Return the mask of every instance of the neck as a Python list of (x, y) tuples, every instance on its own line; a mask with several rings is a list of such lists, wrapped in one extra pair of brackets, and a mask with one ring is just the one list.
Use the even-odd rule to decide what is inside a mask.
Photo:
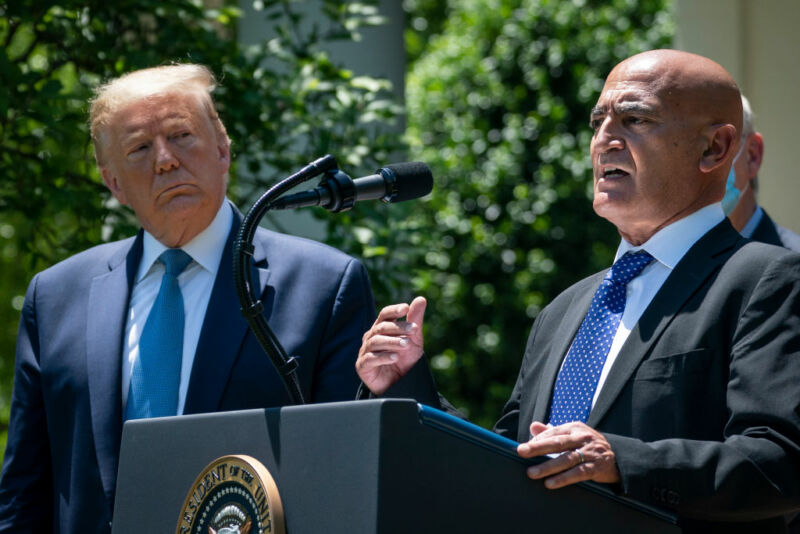
[(756, 209), (757, 204), (753, 190), (748, 184), (747, 188), (741, 195), (739, 201), (734, 209), (728, 216), (732, 224), (737, 231), (741, 232), (753, 215)]

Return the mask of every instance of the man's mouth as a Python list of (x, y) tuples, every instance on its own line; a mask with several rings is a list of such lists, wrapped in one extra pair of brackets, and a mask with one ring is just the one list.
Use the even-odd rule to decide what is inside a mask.
[(169, 194), (179, 192), (183, 188), (188, 187), (190, 184), (182, 182), (176, 183), (167, 187), (162, 190), (161, 194)]
[(613, 167), (606, 167), (602, 172), (601, 177), (604, 179), (616, 179), (624, 177), (629, 175), (629, 173), (619, 168)]

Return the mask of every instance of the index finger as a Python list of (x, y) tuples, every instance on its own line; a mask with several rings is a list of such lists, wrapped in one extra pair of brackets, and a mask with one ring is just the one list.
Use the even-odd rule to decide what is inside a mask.
[(533, 438), (527, 442), (518, 445), (517, 450), (519, 455), (526, 458), (573, 450), (580, 447), (584, 444), (585, 440), (581, 438), (568, 433), (557, 433), (543, 437), (540, 435)]
[(386, 321), (392, 321), (404, 317), (408, 312), (410, 306), (406, 303), (401, 303), (384, 307), (379, 313), (377, 318), (375, 324)]

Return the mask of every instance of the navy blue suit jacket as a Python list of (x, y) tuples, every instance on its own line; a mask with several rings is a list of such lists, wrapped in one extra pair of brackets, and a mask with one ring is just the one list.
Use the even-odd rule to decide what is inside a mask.
[[(96, 247), (70, 258), (36, 275), (27, 290), (19, 331), (9, 433), (0, 486), (0, 532), (31, 533), (90, 533), (110, 531), (122, 426), (121, 375), (122, 350), (130, 293), (142, 253), (142, 233), (133, 238)], [(288, 353), (299, 357), (299, 382), (308, 403), (353, 399), (359, 383), (354, 366), (362, 335), (374, 320), (374, 303), (366, 271), (359, 261), (320, 243), (259, 229), (254, 240), (254, 262), (268, 323)], [(291, 403), (286, 388), (241, 315), (232, 275), (232, 242), (241, 217), (237, 213), (219, 268), (194, 360), (184, 409), (185, 414), (279, 406)]]
[(751, 237), (752, 240), (771, 244), (789, 249), (800, 253), (800, 236), (788, 229), (778, 225), (771, 219), (764, 210), (762, 218)]

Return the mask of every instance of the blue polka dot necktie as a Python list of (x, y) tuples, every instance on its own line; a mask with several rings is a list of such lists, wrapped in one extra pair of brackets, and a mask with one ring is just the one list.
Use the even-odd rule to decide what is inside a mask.
[(550, 424), (555, 425), (576, 421), (585, 422), (588, 417), (599, 378), (625, 308), (626, 286), (634, 278), (654, 259), (645, 250), (635, 253), (627, 253), (612, 266), (594, 295), (587, 313), (569, 350), (555, 383), (550, 415)]
[(138, 358), (133, 362), (125, 419), (130, 419), (177, 415), (178, 398), (183, 348), (184, 322), (184, 304), (177, 277), (193, 259), (181, 249), (168, 249), (156, 260), (166, 265), (159, 291), (141, 334)]

